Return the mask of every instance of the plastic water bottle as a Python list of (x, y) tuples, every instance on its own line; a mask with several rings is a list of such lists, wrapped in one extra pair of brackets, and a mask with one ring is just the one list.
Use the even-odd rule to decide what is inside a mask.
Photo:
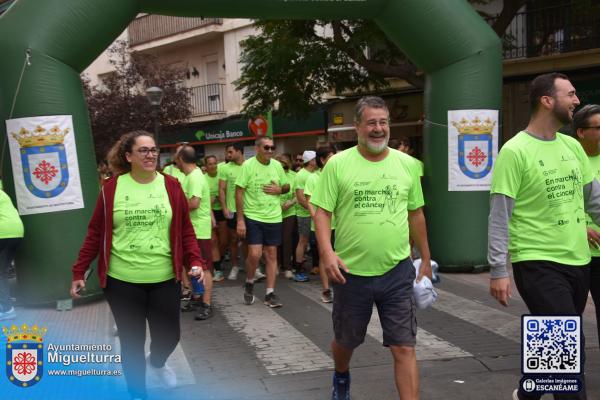
[[(191, 279), (192, 286), (194, 295), (203, 295), (205, 290), (203, 283), (203, 282), (196, 277), (192, 276)], [(191, 268), (192, 272), (197, 272), (200, 268), (196, 266), (195, 266)]]

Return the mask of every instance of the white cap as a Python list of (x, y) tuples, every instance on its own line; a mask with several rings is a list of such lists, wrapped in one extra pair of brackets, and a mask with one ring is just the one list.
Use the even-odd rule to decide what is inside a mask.
[(312, 160), (316, 158), (316, 153), (315, 151), (307, 150), (305, 152), (304, 150), (302, 157), (304, 165), (305, 164)]

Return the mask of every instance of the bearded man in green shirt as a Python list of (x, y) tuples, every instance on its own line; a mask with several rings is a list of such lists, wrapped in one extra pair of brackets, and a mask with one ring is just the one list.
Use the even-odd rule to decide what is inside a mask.
[[(572, 123), (574, 108), (580, 104), (575, 89), (565, 74), (551, 73), (537, 76), (531, 83), (529, 97), (532, 113), (528, 126), (503, 145), (495, 164), (491, 188), (491, 206), (488, 230), (488, 261), (490, 265), (490, 294), (506, 307), (511, 293), (507, 264), (512, 262), (515, 285), (532, 315), (582, 315), (587, 300), (590, 276), (589, 269), (590, 255), (586, 227), (586, 211), (596, 221), (600, 221), (600, 188), (592, 173), (589, 161), (582, 147), (574, 138), (557, 132), (559, 128)], [(582, 382), (581, 392), (574, 394), (555, 394), (555, 399), (566, 398), (586, 399), (583, 374), (582, 374), (577, 376)], [(540, 399), (541, 393), (529, 394), (520, 388), (513, 391), (513, 399)], [(582, 348), (582, 364), (585, 355)]]
[[(374, 304), (377, 305), (383, 330), (383, 344), (389, 347), (393, 356), (396, 387), (401, 399), (418, 399), (419, 380), (415, 349), (417, 328), (413, 284), (416, 274), (410, 258), (409, 233), (422, 255), (423, 262), (416, 280), (420, 281), (425, 274), (431, 279), (431, 267), (425, 220), (422, 209), (424, 203), (418, 170), (408, 155), (388, 147), (390, 133), (389, 111), (384, 100), (378, 97), (368, 96), (359, 100), (355, 109), (355, 126), (359, 145), (332, 156), (323, 170), (311, 203), (318, 207), (315, 213), (316, 234), (321, 253), (321, 264), (333, 284), (334, 293), (332, 317), (335, 337), (332, 343), (332, 350), (335, 366), (332, 399), (350, 400), (350, 362), (354, 349), (363, 342)], [(330, 241), (332, 213), (336, 219), (335, 252)]]

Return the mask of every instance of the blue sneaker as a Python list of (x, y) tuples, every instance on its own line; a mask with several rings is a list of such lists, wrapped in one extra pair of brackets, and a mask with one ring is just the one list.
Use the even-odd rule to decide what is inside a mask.
[(294, 281), (299, 282), (305, 282), (309, 281), (309, 279), (307, 275), (303, 272), (297, 272), (294, 277)]
[(14, 319), (16, 318), (16, 312), (13, 306), (10, 309), (6, 311), (0, 312), (0, 321)]
[(350, 375), (348, 372), (348, 376), (344, 378), (340, 377), (334, 372), (333, 380), (333, 384), (332, 395), (331, 400), (350, 400)]

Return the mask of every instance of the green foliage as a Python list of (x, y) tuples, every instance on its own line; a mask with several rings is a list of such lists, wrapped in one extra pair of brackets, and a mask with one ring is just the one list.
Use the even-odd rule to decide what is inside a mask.
[(102, 84), (92, 86), (88, 77), (82, 77), (91, 123), (97, 161), (103, 160), (111, 146), (122, 134), (133, 130), (142, 129), (153, 132), (152, 110), (145, 93), (148, 87), (157, 86), (164, 90), (164, 96), (158, 113), (161, 126), (179, 124), (187, 121), (191, 114), (190, 91), (181, 84), (185, 77), (185, 71), (161, 64), (152, 56), (136, 54), (129, 50), (126, 42), (118, 41), (109, 49), (110, 62), (114, 68), (114, 72), (102, 76)]

